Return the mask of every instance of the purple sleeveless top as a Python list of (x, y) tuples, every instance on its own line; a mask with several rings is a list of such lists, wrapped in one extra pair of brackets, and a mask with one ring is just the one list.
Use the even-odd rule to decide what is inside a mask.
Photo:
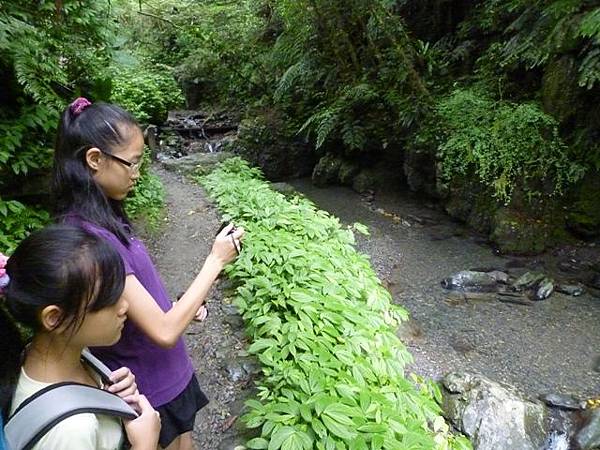
[[(123, 329), (121, 339), (114, 346), (91, 348), (92, 352), (110, 368), (115, 370), (123, 366), (128, 367), (135, 376), (139, 391), (147, 397), (152, 406), (156, 408), (169, 402), (179, 395), (187, 386), (191, 379), (194, 371), (190, 358), (187, 353), (181, 336), (173, 348), (165, 349), (155, 344), (132, 322), (127, 320)], [(114, 234), (103, 228), (85, 221), (75, 215), (69, 215), (66, 219), (67, 223), (81, 227), (95, 235), (101, 237), (117, 250), (123, 260), (127, 275), (133, 274), (156, 301), (159, 307), (165, 312), (171, 309), (172, 305), (161, 279), (144, 245), (135, 237), (130, 237), (130, 244), (127, 248)]]

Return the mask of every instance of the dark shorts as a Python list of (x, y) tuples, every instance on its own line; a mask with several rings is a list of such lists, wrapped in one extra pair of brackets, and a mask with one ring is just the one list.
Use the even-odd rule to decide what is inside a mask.
[(185, 389), (173, 400), (155, 409), (160, 413), (162, 427), (160, 432), (159, 441), (161, 447), (165, 448), (169, 445), (180, 435), (193, 430), (196, 413), (209, 402), (206, 396), (201, 390), (195, 374), (194, 374)]

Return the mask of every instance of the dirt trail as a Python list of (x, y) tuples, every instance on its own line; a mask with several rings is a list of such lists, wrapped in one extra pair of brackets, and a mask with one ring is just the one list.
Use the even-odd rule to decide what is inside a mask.
[[(403, 338), (416, 359), (412, 369), (423, 375), (436, 378), (451, 370), (476, 370), (497, 381), (509, 382), (531, 396), (546, 392), (570, 393), (584, 397), (600, 394), (600, 375), (594, 366), (600, 351), (600, 329), (597, 325), (600, 301), (587, 295), (577, 298), (555, 294), (552, 298), (533, 307), (522, 307), (487, 301), (451, 304), (439, 283), (442, 278), (463, 269), (478, 266), (504, 267), (508, 260), (492, 254), (490, 248), (479, 243), (477, 237), (466, 231), (459, 233), (447, 217), (424, 207), (419, 201), (379, 198), (378, 206), (404, 217), (429, 217), (436, 225), (431, 227), (398, 225), (364, 205), (358, 195), (345, 188), (316, 189), (306, 182), (294, 182), (295, 187), (317, 202), (320, 207), (337, 215), (344, 223), (363, 222), (371, 228), (371, 237), (359, 237), (358, 249), (371, 256), (375, 271), (388, 285), (395, 299), (410, 311), (414, 328)], [(194, 362), (201, 385), (212, 402), (198, 414), (194, 436), (199, 450), (227, 450), (235, 448), (235, 424), (246, 390), (252, 385), (251, 374), (257, 371), (237, 356), (246, 344), (241, 321), (224, 292), (222, 280), (210, 294), (208, 319), (203, 323), (192, 323), (186, 335), (186, 341)], [(209, 251), (220, 222), (216, 211), (200, 187), (171, 172), (156, 168), (167, 190), (168, 221), (158, 236), (147, 241), (169, 292), (173, 298), (185, 290), (196, 274)]]
[[(193, 322), (188, 328), (185, 338), (202, 388), (211, 401), (197, 416), (194, 438), (198, 449), (215, 450), (227, 435), (240, 407), (239, 402), (234, 402), (240, 396), (244, 383), (230, 381), (227, 368), (231, 361), (244, 345), (239, 318), (233, 315), (218, 282), (209, 295), (209, 314), (205, 322)], [(158, 235), (146, 241), (171, 297), (175, 298), (189, 286), (210, 250), (215, 233), (220, 223), (217, 213), (200, 187), (164, 169), (156, 168), (155, 172), (161, 177), (167, 192), (167, 215), (166, 224)]]

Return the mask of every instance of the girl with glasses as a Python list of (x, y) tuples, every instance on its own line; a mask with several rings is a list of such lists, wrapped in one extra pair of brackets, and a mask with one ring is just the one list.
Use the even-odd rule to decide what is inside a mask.
[(170, 450), (193, 450), (192, 431), (196, 412), (209, 402), (201, 390), (181, 336), (191, 321), (206, 316), (204, 302), (213, 283), (225, 265), (235, 259), (244, 230), (239, 227), (228, 237), (234, 225), (229, 225), (218, 234), (202, 268), (179, 301), (173, 304), (145, 247), (135, 234), (124, 210), (122, 202), (138, 179), (144, 144), (142, 132), (136, 120), (128, 113), (116, 105), (100, 103), (92, 104), (87, 99), (79, 98), (66, 108), (61, 117), (55, 149), (54, 166), (54, 192), (59, 220), (79, 226), (100, 237), (116, 249), (122, 258), (126, 272), (124, 295), (129, 305), (128, 317), (120, 341), (111, 346), (92, 349), (95, 355), (111, 368), (127, 366), (135, 373), (139, 390), (161, 414), (162, 423), (160, 447)]

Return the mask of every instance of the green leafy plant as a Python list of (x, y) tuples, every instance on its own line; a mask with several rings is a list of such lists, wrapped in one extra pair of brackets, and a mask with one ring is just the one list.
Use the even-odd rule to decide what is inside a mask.
[[(225, 218), (243, 226), (247, 231), (243, 252), (233, 265), (228, 266), (227, 273), (237, 284), (235, 303), (246, 321), (253, 342), (247, 352), (257, 356), (263, 366), (264, 377), (258, 383), (259, 399), (246, 402), (250, 412), (244, 417), (248, 428), (260, 428), (260, 436), (247, 442), (247, 447), (254, 449), (407, 449), (470, 449), (467, 439), (449, 434), (448, 427), (440, 416), (440, 394), (437, 385), (414, 376), (406, 377), (405, 367), (413, 358), (396, 336), (395, 329), (408, 316), (405, 310), (392, 304), (389, 292), (381, 285), (366, 257), (354, 251), (354, 234), (336, 219), (299, 196), (288, 201), (282, 194), (272, 191), (257, 169), (250, 168), (242, 159), (234, 158), (222, 163), (219, 169), (200, 180), (217, 203)], [(355, 229), (366, 231), (360, 224), (354, 224)]]
[(106, 19), (110, 2), (99, 1), (88, 4), (75, 0), (26, 2), (7, 0), (0, 3), (0, 77), (1, 90), (0, 115), (0, 212), (2, 219), (0, 230), (0, 244), (10, 250), (32, 230), (38, 228), (48, 220), (48, 213), (38, 207), (13, 200), (12, 186), (26, 184), (28, 176), (35, 172), (49, 170), (55, 133), (59, 112), (74, 98), (84, 93), (96, 99), (109, 76), (107, 70), (113, 26), (112, 22)]
[(12, 200), (7, 201), (0, 199), (0, 252), (7, 254), (11, 254), (17, 246), (21, 240), (25, 238), (30, 233), (42, 227), (50, 222), (50, 217), (48, 212), (39, 208), (28, 207), (20, 202)]
[(160, 124), (166, 120), (169, 109), (180, 107), (184, 101), (182, 91), (171, 74), (171, 68), (161, 65), (156, 65), (151, 69), (139, 65), (130, 67), (116, 67), (115, 72), (111, 100), (121, 106), (132, 114), (142, 123), (153, 123)]
[(569, 158), (569, 149), (559, 137), (557, 123), (553, 118), (544, 113), (534, 104), (515, 104), (493, 100), (476, 90), (459, 90), (440, 101), (436, 109), (439, 121), (434, 122), (434, 132), (429, 134), (437, 139), (438, 156), (442, 163), (442, 175), (448, 180), (460, 175), (466, 175), (471, 168), (485, 185), (492, 187), (497, 198), (508, 203), (517, 184), (531, 195), (541, 194), (544, 180), (552, 183), (551, 193), (561, 193), (565, 187), (581, 178), (586, 169)]

